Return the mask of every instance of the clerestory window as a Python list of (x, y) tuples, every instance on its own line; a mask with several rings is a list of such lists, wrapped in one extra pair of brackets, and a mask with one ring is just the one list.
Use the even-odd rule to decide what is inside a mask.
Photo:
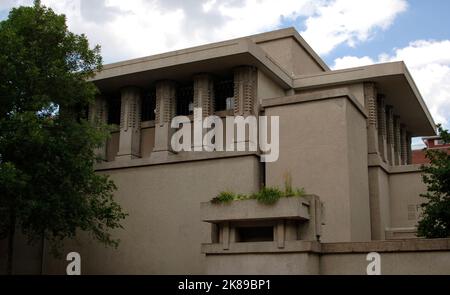
[(216, 82), (214, 86), (215, 111), (219, 111), (230, 110), (234, 109), (234, 83), (233, 79), (224, 79), (226, 80), (221, 80)]

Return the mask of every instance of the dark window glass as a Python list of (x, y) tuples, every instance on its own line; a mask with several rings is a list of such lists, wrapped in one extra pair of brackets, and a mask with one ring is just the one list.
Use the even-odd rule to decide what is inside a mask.
[(121, 102), (120, 96), (121, 95), (117, 95), (110, 97), (108, 100), (108, 124), (113, 124), (120, 125)]
[(215, 111), (219, 111), (233, 109), (234, 107), (234, 82), (232, 79), (229, 79), (225, 80), (217, 81), (214, 86), (215, 109)]
[(182, 115), (186, 116), (192, 114), (193, 112), (193, 86), (191, 83), (190, 85), (182, 86), (178, 88), (177, 89), (176, 95), (177, 107), (177, 115)]
[(77, 104), (77, 105), (73, 107), (73, 110), (77, 119), (78, 123), (79, 122), (83, 119), (84, 120), (88, 119), (89, 109), (89, 107), (88, 106), (84, 106), (80, 104)]
[(141, 118), (142, 121), (146, 121), (155, 120), (156, 97), (156, 92), (155, 88), (153, 88), (146, 92), (144, 96), (142, 101)]
[(273, 241), (274, 239), (273, 231), (273, 227), (267, 226), (269, 227), (263, 226), (265, 227), (240, 227), (236, 228), (237, 234), (237, 241), (240, 242), (254, 242)]

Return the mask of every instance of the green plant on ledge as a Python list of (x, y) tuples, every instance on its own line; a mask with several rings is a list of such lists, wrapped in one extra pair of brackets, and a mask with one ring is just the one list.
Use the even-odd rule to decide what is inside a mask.
[(293, 189), (292, 186), (292, 179), (290, 173), (285, 173), (284, 176), (285, 181), (284, 182), (285, 189), (284, 192), (284, 197), (291, 197), (295, 196), (300, 197), (304, 196), (306, 194), (304, 188), (297, 188)]
[(286, 194), (276, 187), (263, 187), (259, 192), (252, 195), (250, 198), (255, 199), (259, 202), (264, 204), (269, 205), (276, 203), (279, 199), (285, 196), (285, 195)]
[(226, 203), (230, 203), (231, 201), (235, 200), (237, 196), (232, 192), (226, 191), (222, 191), (224, 192), (221, 192), (215, 197), (211, 200), (211, 203), (215, 204)]
[(226, 191), (221, 192), (215, 197), (211, 201), (211, 203), (216, 204), (227, 204), (233, 201), (247, 200), (254, 199), (261, 203), (266, 205), (270, 205), (276, 203), (280, 198), (297, 197), (301, 197), (306, 194), (304, 188), (289, 189), (281, 190), (277, 187), (264, 187), (258, 192), (250, 195), (240, 194), (235, 194), (234, 192)]

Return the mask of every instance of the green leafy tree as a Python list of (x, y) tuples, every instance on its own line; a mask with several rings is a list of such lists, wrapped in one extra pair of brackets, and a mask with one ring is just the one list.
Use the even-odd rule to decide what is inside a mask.
[(0, 23), (0, 238), (8, 238), (8, 273), (12, 270), (13, 239), (16, 229), (26, 235), (31, 243), (43, 238), (48, 241), (55, 255), (61, 254), (62, 241), (66, 238), (73, 238), (78, 230), (86, 231), (94, 238), (108, 246), (117, 246), (119, 241), (112, 237), (111, 229), (121, 228), (120, 222), (127, 216), (113, 199), (115, 185), (107, 176), (96, 174), (93, 169), (96, 159), (94, 149), (100, 146), (108, 136), (107, 127), (88, 122), (86, 112), (87, 108), (93, 101), (97, 92), (96, 87), (88, 81), (102, 65), (99, 46), (90, 49), (86, 36), (73, 34), (67, 29), (65, 15), (59, 15), (35, 0), (34, 6), (14, 8), (10, 12), (8, 18)]
[[(450, 154), (445, 151), (428, 149), (425, 156), (430, 160), (430, 165), (426, 165), (422, 166), (423, 180), (427, 187), (427, 193), (420, 195), (428, 200), (426, 203), (422, 204), (422, 218), (419, 222), (418, 227), (418, 235), (427, 238), (443, 238), (450, 237)], [(445, 143), (450, 143), (450, 134), (440, 126), (438, 126), (440, 137)]]

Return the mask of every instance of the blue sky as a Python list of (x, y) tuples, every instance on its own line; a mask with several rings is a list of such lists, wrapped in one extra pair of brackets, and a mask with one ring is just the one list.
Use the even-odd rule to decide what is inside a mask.
[[(385, 31), (378, 30), (370, 41), (362, 43), (354, 48), (344, 45), (339, 46), (328, 55), (323, 57), (327, 64), (332, 64), (336, 58), (347, 55), (367, 55), (376, 58), (381, 52), (390, 52), (395, 48), (402, 48), (407, 46), (412, 41), (422, 39), (428, 40), (431, 39), (439, 40), (444, 39), (450, 39), (450, 1), (446, 0), (410, 0), (409, 7), (404, 13), (400, 14), (390, 28)], [(295, 24), (297, 26), (302, 24)]]
[[(375, 63), (402, 60), (406, 62), (436, 122), (450, 128), (450, 1), (443, 0), (241, 0), (104, 0), (41, 0), (44, 4), (67, 16), (69, 29), (77, 33), (86, 33), (91, 43), (102, 45), (103, 60), (107, 63), (248, 35), (290, 26), (294, 26), (311, 46), (331, 68), (338, 69)], [(0, 19), (5, 19), (10, 8), (21, 5), (31, 5), (32, 0), (0, 0)]]

